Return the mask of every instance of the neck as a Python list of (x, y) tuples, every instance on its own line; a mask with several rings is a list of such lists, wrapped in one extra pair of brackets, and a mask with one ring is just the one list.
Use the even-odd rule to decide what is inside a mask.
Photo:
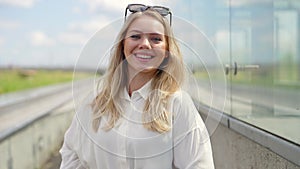
[(128, 76), (129, 78), (127, 83), (128, 87), (128, 92), (131, 97), (132, 92), (133, 92), (141, 88), (142, 87), (154, 77), (155, 73), (155, 71), (147, 72), (141, 72), (137, 73), (131, 72), (129, 69), (128, 74)]

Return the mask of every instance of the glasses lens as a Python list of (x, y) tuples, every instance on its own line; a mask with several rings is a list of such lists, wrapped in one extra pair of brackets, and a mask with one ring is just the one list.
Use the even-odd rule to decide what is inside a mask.
[(167, 16), (169, 13), (169, 9), (168, 8), (160, 7), (156, 7), (158, 6), (152, 8), (154, 9), (163, 16)]
[(140, 12), (144, 11), (147, 7), (145, 5), (139, 4), (132, 4), (128, 6), (129, 11), (132, 12)]
[(170, 14), (170, 24), (171, 26), (172, 14), (169, 9), (169, 8), (164, 7), (160, 6), (147, 6), (143, 4), (129, 4), (126, 9), (125, 12), (125, 19), (126, 21), (127, 11), (128, 10), (133, 13), (138, 12), (142, 12), (150, 8), (155, 10), (161, 15), (165, 17), (166, 16)]

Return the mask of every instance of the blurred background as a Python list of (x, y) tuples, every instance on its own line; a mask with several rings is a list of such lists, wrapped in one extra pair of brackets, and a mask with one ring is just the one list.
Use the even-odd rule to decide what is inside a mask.
[[(108, 49), (113, 45), (116, 34), (123, 23), (125, 9), (128, 3), (142, 3), (148, 5), (162, 5), (170, 8), (173, 14), (172, 27), (183, 53), (184, 60), (190, 71), (191, 79), (188, 90), (196, 102), (212, 110), (219, 112), (227, 120), (218, 119), (213, 125), (209, 125), (208, 120), (203, 118), (211, 134), (216, 168), (299, 168), (300, 144), (300, 2), (299, 0), (152, 0), (60, 0), (0, 0), (0, 169), (25, 168), (51, 168), (51, 159), (55, 159), (53, 169), (59, 164), (58, 150), (62, 142), (64, 133), (73, 117), (74, 107), (72, 98), (81, 98), (94, 87), (94, 78), (103, 72), (109, 55)], [(233, 119), (239, 123), (235, 126), (228, 122)], [(25, 156), (30, 158), (25, 161)]]

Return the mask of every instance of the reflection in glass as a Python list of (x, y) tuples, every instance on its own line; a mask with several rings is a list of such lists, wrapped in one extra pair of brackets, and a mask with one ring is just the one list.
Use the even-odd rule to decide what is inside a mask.
[[(233, 116), (295, 143), (300, 144), (300, 135), (298, 134), (300, 130), (300, 31), (300, 0), (211, 0), (195, 1), (189, 0), (187, 1), (180, 1), (182, 7), (181, 11), (177, 11), (178, 16), (185, 16), (186, 19), (191, 22), (208, 37), (216, 48), (219, 55), (224, 66), (228, 68), (228, 74), (226, 75), (228, 87), (224, 88), (216, 86), (218, 91), (227, 90), (227, 98), (225, 108), (225, 112)], [(209, 75), (204, 66), (209, 66), (212, 71), (217, 62), (213, 59), (208, 62), (202, 62), (192, 61), (190, 65), (193, 69), (194, 76), (197, 80), (197, 84), (203, 97), (199, 101), (209, 106), (216, 98), (209, 97), (205, 97), (206, 95), (211, 96), (211, 78), (216, 82), (223, 76), (225, 72), (217, 72), (211, 71)], [(192, 44), (190, 47), (194, 49), (198, 47), (203, 48), (203, 44), (197, 42), (197, 37), (193, 36), (186, 41)], [(192, 57), (194, 55), (186, 52), (186, 56)], [(185, 36), (184, 29), (179, 30)], [(207, 52), (204, 57), (210, 56)], [(234, 75), (235, 65), (237, 71)]]
[(300, 137), (298, 133), (300, 126), (300, 79), (299, 30), (299, 22), (300, 2), (295, 0), (285, 1), (278, 0), (270, 1), (271, 0), (255, 1), (248, 0), (243, 3), (231, 5), (232, 16), (230, 37), (231, 43), (231, 59), (241, 67), (247, 65), (259, 65), (259, 69), (246, 70), (242, 71), (238, 70), (237, 75), (231, 77), (232, 97), (232, 108), (230, 114), (259, 127), (296, 143), (300, 144)]

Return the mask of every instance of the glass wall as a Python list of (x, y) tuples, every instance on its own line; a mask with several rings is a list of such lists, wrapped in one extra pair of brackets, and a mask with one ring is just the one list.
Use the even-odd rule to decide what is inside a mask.
[(231, 48), (231, 56), (234, 66), (237, 66), (237, 72), (232, 74), (231, 83), (231, 88), (232, 108), (230, 114), (263, 129), (285, 138), (296, 143), (300, 144), (300, 137), (299, 133), (300, 127), (300, 74), (299, 35), (300, 25), (299, 21), (300, 1), (294, 0), (262, 0), (260, 1), (246, 0), (241, 3), (231, 2), (231, 29), (230, 34)]
[[(224, 75), (226, 76), (227, 87), (222, 87), (216, 90), (227, 90), (224, 112), (245, 122), (272, 133), (300, 145), (300, 31), (300, 0), (294, 0), (214, 0), (194, 1), (190, 0), (179, 3), (182, 8), (176, 11), (176, 16), (182, 16), (204, 32), (211, 41), (214, 46), (221, 60), (224, 72), (213, 72), (213, 67), (218, 65), (217, 61), (212, 61), (209, 65), (201, 63), (199, 67), (194, 61), (193, 76), (197, 79), (197, 83), (201, 94), (205, 95), (205, 92), (212, 91), (211, 86), (211, 79), (214, 79), (214, 83)], [(200, 97), (199, 101), (210, 106), (217, 98), (207, 97)], [(204, 67), (210, 67), (210, 72), (202, 68)]]

